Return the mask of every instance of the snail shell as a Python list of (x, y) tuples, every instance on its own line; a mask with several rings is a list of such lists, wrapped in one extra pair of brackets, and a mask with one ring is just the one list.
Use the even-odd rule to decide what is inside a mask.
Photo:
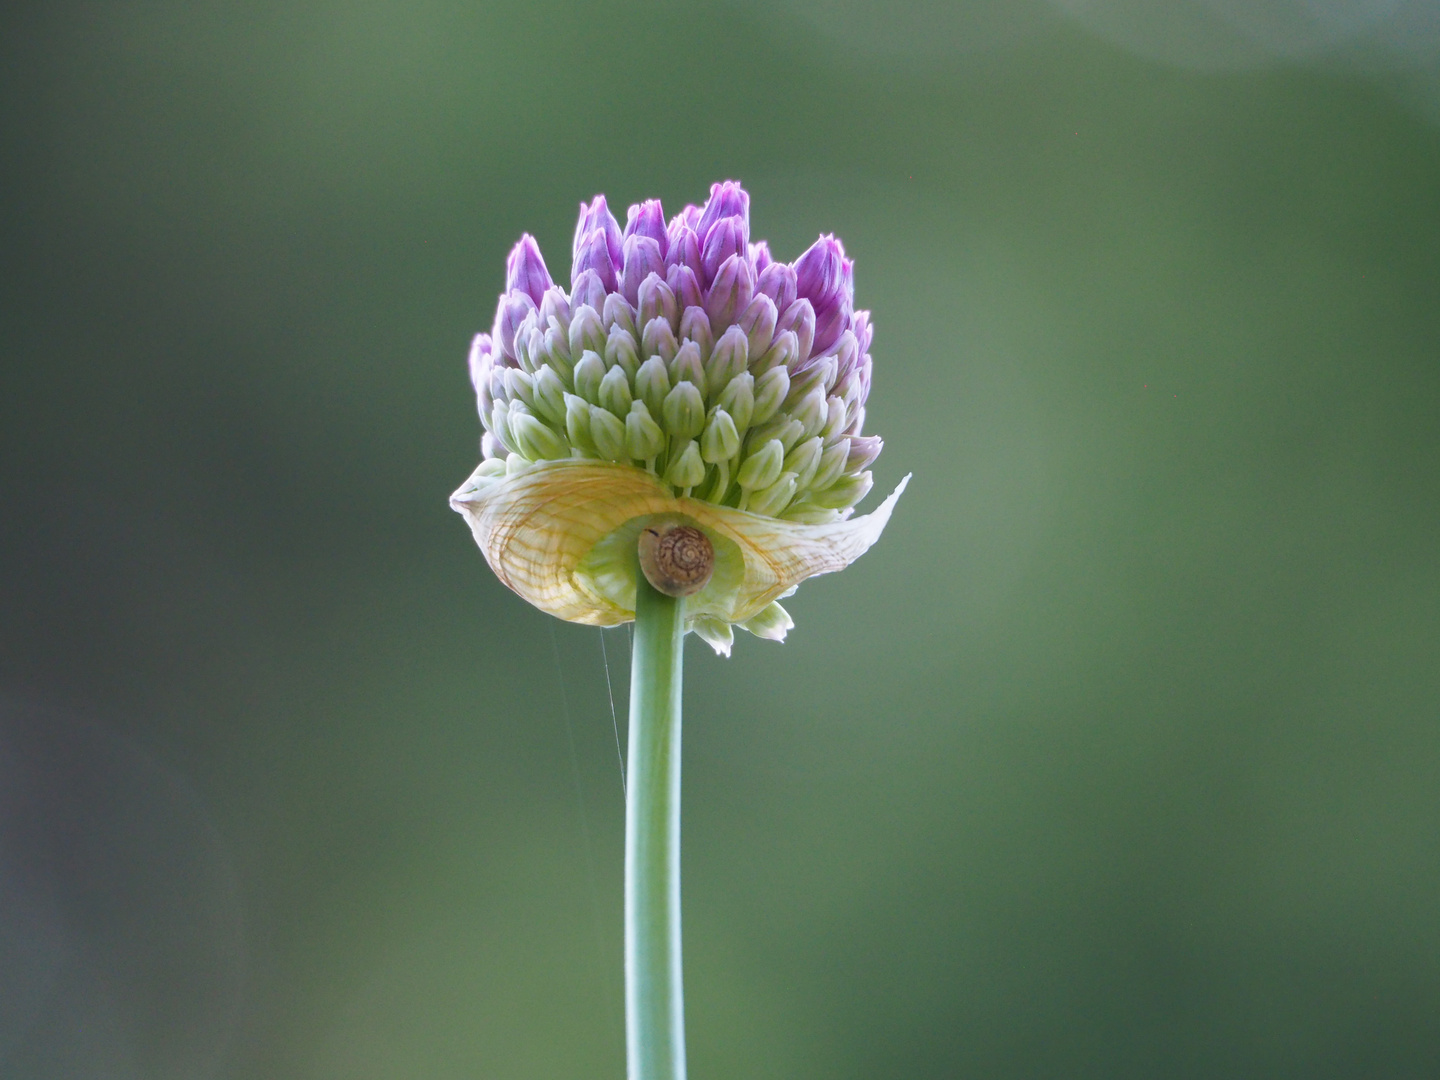
[(662, 522), (647, 526), (641, 530), (638, 540), (639, 561), (646, 579), (660, 592), (673, 597), (691, 596), (700, 591), (709, 583), (715, 567), (715, 552), (710, 540), (702, 530), (692, 525)]

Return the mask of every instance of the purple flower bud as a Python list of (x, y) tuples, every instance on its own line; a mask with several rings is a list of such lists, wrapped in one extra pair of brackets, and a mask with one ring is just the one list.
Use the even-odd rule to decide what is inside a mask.
[(807, 360), (810, 355), (815, 333), (815, 312), (809, 300), (803, 298), (795, 300), (788, 308), (783, 309), (777, 321), (776, 332), (777, 336), (786, 331), (793, 331), (797, 337), (798, 351), (796, 357), (789, 363), (792, 369)]
[(687, 265), (671, 266), (668, 272), (667, 282), (682, 308), (703, 306), (704, 294), (693, 270)]
[(699, 348), (702, 360), (709, 358), (714, 344), (714, 337), (709, 320), (704, 310), (697, 306), (688, 306), (683, 312), (680, 320), (679, 335), (681, 339), (695, 342)]
[(541, 301), (545, 292), (553, 283), (537, 243), (530, 234), (525, 233), (507, 258), (506, 292), (518, 290), (530, 296), (537, 306)]
[(657, 317), (649, 321), (642, 332), (641, 351), (647, 358), (658, 355), (667, 362), (675, 356), (679, 348), (669, 322), (663, 317)]
[(700, 207), (688, 203), (670, 222), (668, 228), (672, 238), (678, 226), (682, 226), (694, 230), (698, 223), (702, 212)]
[(590, 233), (599, 231), (603, 234), (612, 266), (618, 267), (623, 260), (622, 235), (618, 223), (609, 211), (603, 195), (597, 195), (588, 206), (582, 203), (572, 246), (572, 258), (578, 258), (581, 249)]
[(749, 245), (749, 259), (758, 275), (775, 261), (766, 242), (762, 240)]
[(863, 429), (866, 411), (863, 403), (856, 406), (846, 427), (844, 433), (851, 436), (858, 436), (859, 432)]
[(714, 281), (722, 264), (733, 255), (739, 256), (742, 262), (747, 252), (746, 240), (743, 234), (740, 219), (728, 216), (716, 223), (705, 237), (702, 249), (702, 283), (708, 285)]
[(847, 309), (853, 309), (854, 299), (854, 264), (852, 259), (842, 257), (840, 281), (840, 292), (844, 296)]
[(628, 303), (636, 304), (640, 285), (651, 273), (664, 275), (665, 267), (661, 247), (655, 240), (647, 236), (631, 236), (624, 241), (624, 259), (622, 281), (622, 291)]
[(584, 271), (593, 269), (597, 272), (604, 287), (607, 292), (617, 290), (616, 266), (619, 261), (612, 256), (607, 238), (603, 230), (595, 229), (590, 232), (581, 240), (572, 265), (572, 282), (576, 282)]
[(739, 183), (732, 180), (712, 185), (710, 198), (705, 205), (695, 230), (703, 241), (719, 221), (729, 218), (736, 218), (738, 230), (743, 237), (743, 242), (749, 243), (749, 197)]
[(651, 273), (639, 286), (637, 297), (638, 316), (637, 321), (642, 327), (647, 325), (651, 320), (658, 317), (664, 319), (673, 331), (676, 325), (679, 313), (675, 295), (658, 273)]
[(860, 391), (857, 399), (858, 403), (862, 405), (867, 401), (870, 390), (872, 373), (872, 359), (867, 353), (856, 370), (860, 381)]
[(857, 340), (852, 330), (845, 330), (839, 336), (834, 349), (838, 364), (837, 380), (842, 380), (849, 376), (859, 361), (860, 355)]
[(785, 263), (773, 262), (758, 273), (756, 291), (769, 296), (774, 302), (777, 310), (783, 311), (793, 303), (797, 297), (797, 282), (794, 268)]
[(702, 253), (699, 241), (694, 231), (682, 225), (673, 231), (669, 237), (669, 245), (666, 260), (666, 267), (689, 266), (698, 279), (703, 273)]
[(850, 312), (848, 306), (843, 303), (843, 296), (838, 295), (828, 304), (816, 310), (815, 336), (811, 348), (812, 355), (822, 355), (828, 352), (835, 346), (850, 320)]
[(757, 294), (751, 300), (735, 323), (747, 334), (750, 355), (757, 357), (763, 354), (770, 346), (773, 340), (778, 316), (776, 305), (768, 295)]
[(533, 300), (525, 292), (510, 292), (501, 297), (492, 334), (493, 341), (499, 344), (501, 352), (511, 360), (515, 360), (514, 341), (516, 330), (525, 317), (536, 310)]
[(865, 469), (876, 460), (883, 448), (883, 441), (880, 436), (851, 436), (849, 440), (850, 448), (845, 467), (846, 472), (857, 473)]
[(572, 286), (570, 302), (573, 311), (582, 305), (593, 307), (597, 312), (602, 309), (608, 293), (597, 271), (592, 268), (581, 273)]
[(869, 352), (873, 339), (873, 327), (871, 323), (870, 312), (866, 310), (853, 312), (850, 327), (858, 342), (859, 353), (864, 354)]
[(557, 320), (563, 332), (567, 332), (571, 316), (571, 307), (567, 296), (561, 287), (555, 286), (546, 291), (540, 305), (538, 323), (542, 331), (548, 329), (549, 321), (552, 317)]
[(627, 213), (627, 221), (622, 238), (627, 239), (633, 236), (648, 237), (656, 241), (663, 255), (668, 250), (668, 241), (666, 225), (660, 200), (648, 200), (639, 204), (629, 206)]
[(706, 310), (713, 330), (719, 331), (733, 324), (749, 303), (753, 295), (753, 279), (749, 263), (740, 255), (732, 253), (719, 268), (706, 301)]
[(798, 295), (811, 301), (817, 312), (840, 291), (844, 253), (843, 246), (830, 233), (822, 236), (795, 262)]
[(482, 457), (487, 459), (492, 458), (498, 458), (502, 460), (508, 456), (508, 452), (490, 432), (486, 431), (482, 436), (480, 441)]

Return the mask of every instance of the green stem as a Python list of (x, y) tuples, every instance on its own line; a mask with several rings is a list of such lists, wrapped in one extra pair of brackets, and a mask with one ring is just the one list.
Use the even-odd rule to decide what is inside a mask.
[(679, 867), (683, 601), (657, 592), (638, 571), (636, 614), (631, 681), (625, 862), (625, 979), (628, 1079), (633, 1080), (685, 1080)]

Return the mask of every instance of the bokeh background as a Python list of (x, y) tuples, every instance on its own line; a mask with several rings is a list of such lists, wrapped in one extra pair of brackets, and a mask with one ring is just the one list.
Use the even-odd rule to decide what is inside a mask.
[(832, 229), (857, 259), (857, 298), (878, 325), (869, 429), (886, 436), (877, 488), (916, 475), (880, 545), (844, 574), (807, 583), (789, 605), (799, 624), (783, 647), (742, 636), (728, 662), (691, 638), (687, 658), (684, 881), (690, 1074), (693, 1078), (1426, 1078), (1440, 1075), (1440, 12), (1433, 0), (1065, 0), (1006, 3), (330, 2), (158, 2), (6, 4), (0, 27), (0, 1067), (6, 1078), (538, 1078), (622, 1076), (620, 887), (627, 636), (549, 621), (499, 586), (445, 499), (475, 465), (479, 430), (464, 361), (471, 334), (489, 328), (509, 246), (531, 230), (562, 277), (577, 203), (603, 190), (616, 206), (660, 195), (671, 213), (730, 176), (752, 191), (754, 233), (787, 259)]

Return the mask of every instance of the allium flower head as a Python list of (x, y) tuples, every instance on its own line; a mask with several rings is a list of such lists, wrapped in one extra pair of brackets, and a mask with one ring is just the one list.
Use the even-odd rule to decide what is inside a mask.
[(467, 518), (487, 559), (501, 580), (538, 607), (572, 621), (609, 626), (634, 618), (636, 540), (643, 525), (657, 516), (684, 518), (706, 530), (717, 550), (712, 582), (687, 602), (688, 623), (719, 651), (729, 653), (732, 623), (781, 641), (792, 622), (777, 602), (808, 576), (843, 568), (877, 540), (906, 481), (870, 516), (851, 518), (854, 505), (870, 490), (880, 437), (862, 434), (872, 371), (870, 313), (854, 310), (853, 263), (834, 236), (822, 236), (791, 265), (774, 260), (765, 242), (750, 242), (749, 196), (737, 182), (715, 184), (704, 207), (688, 206), (667, 223), (658, 199), (630, 207), (623, 231), (600, 195), (581, 207), (573, 242), (570, 292), (554, 284), (536, 242), (526, 233), (511, 254), (492, 332), (475, 337), (468, 360), (482, 425), (482, 463), (450, 501)]

